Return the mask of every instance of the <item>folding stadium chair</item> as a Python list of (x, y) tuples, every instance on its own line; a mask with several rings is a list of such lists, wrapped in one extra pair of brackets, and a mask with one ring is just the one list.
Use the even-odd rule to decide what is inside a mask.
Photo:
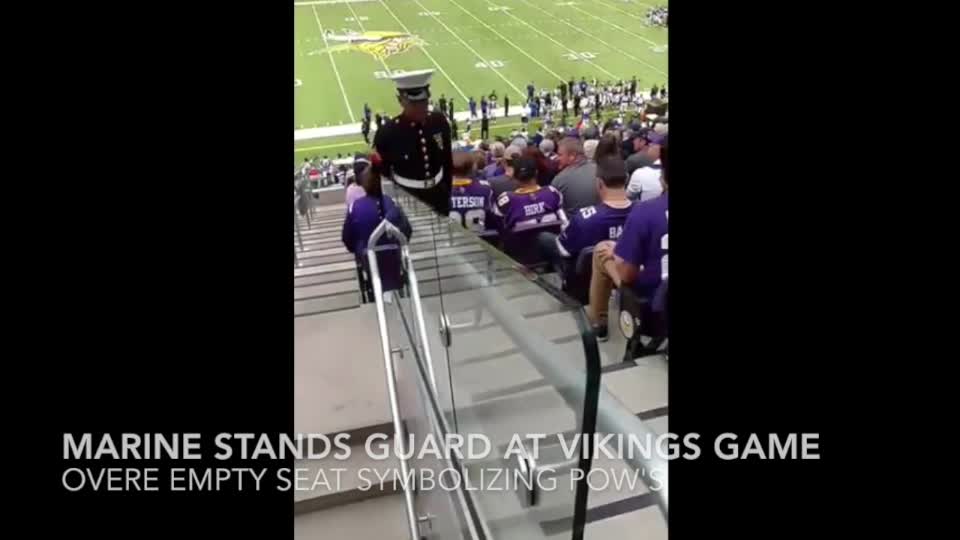
[[(635, 359), (664, 353), (668, 355), (668, 346), (661, 351), (661, 347), (667, 339), (668, 335), (667, 318), (668, 280), (664, 279), (656, 290), (652, 298), (648, 299), (639, 297), (630, 286), (621, 286), (618, 290), (620, 301), (619, 325), (622, 333), (627, 340), (623, 361), (627, 362)], [(650, 337), (649, 343), (643, 344), (642, 337)]]
[[(407, 274), (400, 262), (400, 248), (395, 243), (375, 246), (374, 251), (378, 253), (378, 265), (380, 269), (384, 292), (396, 290), (401, 297), (406, 297), (404, 288), (407, 284)], [(356, 268), (362, 303), (374, 302), (373, 286), (368, 265), (366, 251), (361, 255), (355, 255)]]
[(368, 303), (373, 300), (373, 293), (372, 284), (367, 270), (364, 265), (362, 256), (355, 254), (355, 262), (359, 289), (360, 291), (360, 300), (362, 304)]

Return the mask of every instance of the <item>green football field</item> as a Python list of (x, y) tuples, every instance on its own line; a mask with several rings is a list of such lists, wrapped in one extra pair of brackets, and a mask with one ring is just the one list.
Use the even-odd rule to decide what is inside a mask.
[[(295, 2), (294, 54), (295, 58), (295, 131), (360, 122), (365, 102), (374, 111), (392, 116), (400, 112), (390, 74), (421, 69), (435, 69), (431, 87), (434, 101), (442, 95), (454, 99), (457, 112), (467, 110), (467, 98), (473, 96), (477, 100), (495, 90), (501, 107), (505, 93), (511, 96), (511, 115), (518, 114), (529, 83), (552, 88), (569, 79), (628, 80), (635, 75), (643, 89), (667, 81), (667, 30), (646, 26), (644, 14), (650, 7), (667, 3), (662, 0), (643, 2), (632, 0), (319, 0)], [(363, 138), (358, 134), (296, 141), (295, 160), (311, 155), (353, 151)], [(497, 124), (503, 130), (510, 120), (500, 120)]]

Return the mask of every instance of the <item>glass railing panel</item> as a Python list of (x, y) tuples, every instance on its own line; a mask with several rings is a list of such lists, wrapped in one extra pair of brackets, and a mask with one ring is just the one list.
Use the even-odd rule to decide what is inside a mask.
[[(479, 458), (465, 455), (462, 463), (480, 513), (494, 538), (557, 538), (556, 523), (567, 523), (558, 530), (572, 538), (581, 538), (587, 497), (585, 484), (576, 475), (589, 473), (589, 463), (581, 459), (575, 436), (593, 431), (599, 382), (599, 359), (594, 338), (580, 307), (535, 274), (521, 267), (482, 238), (439, 216), (431, 225), (430, 257), (436, 257), (437, 267), (428, 274), (418, 275), (427, 336), (433, 354), (439, 401), (451, 430), (466, 438), (478, 435), (490, 442), (491, 452)], [(407, 200), (408, 215), (423, 212), (422, 204)], [(527, 435), (544, 436), (536, 444)], [(512, 442), (516, 451), (506, 455)]]
[[(569, 444), (577, 434), (617, 435), (655, 438), (667, 428), (652, 427), (599, 385), (599, 360), (595, 338), (587, 328), (581, 307), (549, 285), (553, 282), (524, 269), (483, 240), (410, 198), (400, 194), (398, 198), (415, 225), (410, 254), (415, 262), (424, 318), (425, 337), (415, 329), (406, 331), (417, 342), (418, 366), (424, 370), (423, 339), (430, 348), (436, 386), (435, 403), (449, 433), (482, 435), (495, 445), (492, 454), (484, 459), (463, 459), (461, 465), (476, 489), (467, 495), (493, 538), (582, 538), (586, 510), (641, 492), (649, 493), (660, 511), (666, 528), (668, 485), (666, 462), (654, 455), (648, 459), (641, 454), (620, 459), (597, 458), (591, 465), (617, 473), (625, 469), (639, 473), (640, 485), (632, 494), (601, 490), (588, 493), (582, 482), (570, 487), (571, 469), (589, 473), (591, 463), (570, 458), (555, 436), (562, 433)], [(509, 459), (498, 459), (515, 434), (544, 434), (533, 470), (554, 467), (558, 481), (554, 488), (547, 473), (532, 494), (523, 481), (501, 482), (490, 489), (478, 476), (483, 469), (500, 469), (504, 475), (515, 475), (525, 464), (514, 455)], [(413, 304), (407, 296), (397, 305), (409, 322), (415, 319)], [(533, 453), (532, 440), (523, 443), (524, 452)]]
[(444, 437), (442, 425), (437, 421), (438, 411), (436, 400), (429, 388), (429, 375), (425, 368), (425, 361), (420, 355), (421, 348), (416, 342), (417, 333), (413, 326), (412, 311), (403, 307), (410, 302), (396, 301), (388, 307), (391, 342), (395, 346), (393, 359), (397, 378), (398, 399), (405, 432), (406, 450), (411, 453), (407, 463), (412, 474), (410, 486), (417, 491), (414, 499), (419, 530), (421, 537), (443, 540), (459, 540), (485, 537), (477, 533), (476, 519), (471, 512), (461, 491), (454, 489), (449, 490), (440, 488), (440, 478), (449, 476), (451, 470), (459, 470), (458, 465), (450, 460), (430, 453), (421, 454), (418, 450), (429, 436), (442, 441)]

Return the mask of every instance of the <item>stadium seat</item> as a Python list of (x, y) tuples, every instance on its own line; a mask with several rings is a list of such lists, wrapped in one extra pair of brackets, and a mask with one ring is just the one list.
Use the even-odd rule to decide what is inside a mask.
[(543, 232), (550, 232), (560, 235), (562, 223), (557, 221), (555, 222), (528, 224), (518, 224), (502, 237), (503, 251), (519, 263), (538, 271), (544, 271), (548, 269), (550, 263), (541, 256), (538, 239), (538, 235)]
[[(630, 286), (621, 286), (618, 290), (620, 301), (619, 325), (622, 333), (627, 340), (623, 361), (628, 362), (635, 359), (667, 352), (666, 348), (660, 352), (661, 347), (667, 339), (667, 327), (668, 313), (667, 309), (668, 289), (668, 280), (664, 278), (651, 299), (639, 297)], [(642, 337), (648, 337), (650, 341), (644, 345)]]
[[(407, 281), (406, 274), (401, 265), (399, 247), (395, 244), (383, 244), (373, 249), (377, 252), (377, 261), (381, 276), (382, 291), (388, 291), (397, 290), (399, 295), (404, 296), (403, 288)], [(375, 300), (372, 280), (366, 253), (355, 257), (357, 275), (361, 297), (361, 303), (369, 303)]]
[(360, 293), (360, 298), (361, 304), (367, 303), (373, 301), (373, 292), (372, 283), (369, 278), (364, 259), (361, 255), (356, 255), (355, 260), (357, 276)]

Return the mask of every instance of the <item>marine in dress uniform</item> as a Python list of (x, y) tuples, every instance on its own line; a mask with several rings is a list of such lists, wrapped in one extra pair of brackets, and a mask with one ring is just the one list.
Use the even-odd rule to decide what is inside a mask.
[(395, 184), (444, 215), (449, 213), (452, 172), (452, 145), (450, 124), (441, 112), (427, 112), (427, 104), (430, 96), (429, 82), (434, 70), (421, 70), (401, 74), (391, 77), (398, 89), (398, 100), (404, 110), (401, 114), (385, 122), (383, 128), (376, 132), (374, 147), (382, 158), (384, 176), (392, 179)]

